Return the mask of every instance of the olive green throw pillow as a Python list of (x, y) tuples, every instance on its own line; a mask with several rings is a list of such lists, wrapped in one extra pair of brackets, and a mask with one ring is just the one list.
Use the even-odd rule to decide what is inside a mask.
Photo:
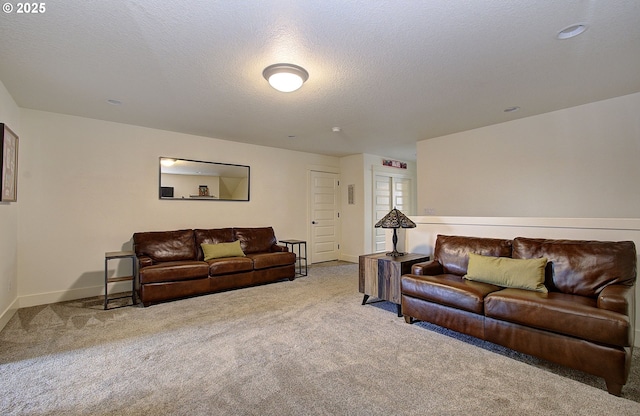
[(537, 291), (547, 293), (548, 291), (544, 285), (545, 277), (545, 269), (547, 262), (547, 258), (525, 259), (515, 259), (503, 257), (496, 257), (484, 256), (470, 253), (467, 274), (463, 277), (469, 280), (478, 281), (504, 287), (515, 288)]
[(230, 243), (207, 244), (203, 243), (201, 245), (204, 255), (204, 259), (205, 261), (218, 258), (231, 257), (244, 257), (245, 255), (241, 248), (239, 239), (235, 241)]

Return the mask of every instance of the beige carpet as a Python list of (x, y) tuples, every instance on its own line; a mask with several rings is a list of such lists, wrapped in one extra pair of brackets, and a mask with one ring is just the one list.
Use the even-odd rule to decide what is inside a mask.
[(422, 323), (409, 325), (395, 315), (395, 306), (385, 302), (362, 306), (357, 287), (357, 264), (337, 263), (311, 267), (309, 276), (295, 280), (166, 303), (146, 308), (126, 307), (103, 312), (99, 298), (21, 309), (0, 333), (0, 415), (460, 415), (640, 415), (640, 380), (637, 348), (632, 376), (620, 399), (607, 393), (601, 380), (548, 364)]

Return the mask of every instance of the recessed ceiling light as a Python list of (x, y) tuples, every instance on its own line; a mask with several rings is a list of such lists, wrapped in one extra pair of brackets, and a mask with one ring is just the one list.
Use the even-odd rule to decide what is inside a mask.
[(113, 105), (117, 106), (122, 105), (122, 102), (118, 100), (114, 99), (108, 99), (107, 102), (108, 103), (112, 105)]
[(309, 77), (308, 72), (303, 68), (297, 65), (280, 63), (278, 64), (270, 65), (263, 70), (263, 76), (269, 83), (275, 89), (282, 92), (292, 92), (300, 88)]
[(336, 126), (337, 127), (332, 127), (332, 131), (338, 133), (336, 132), (341, 132), (341, 128)]
[(513, 106), (505, 109), (504, 112), (509, 113), (518, 111), (521, 108), (518, 106)]
[(587, 28), (586, 24), (575, 24), (565, 28), (558, 32), (557, 39), (562, 40), (572, 38), (579, 35), (583, 33)]

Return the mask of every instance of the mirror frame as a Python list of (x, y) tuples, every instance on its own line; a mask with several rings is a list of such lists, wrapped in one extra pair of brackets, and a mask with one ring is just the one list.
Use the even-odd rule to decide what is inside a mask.
[[(215, 201), (238, 201), (243, 202), (250, 201), (250, 166), (244, 165), (215, 162), (178, 158), (173, 157), (160, 157), (158, 162), (159, 170), (159, 184), (158, 191), (159, 199), (164, 200), (182, 200)], [(179, 161), (195, 163), (200, 163), (208, 165), (215, 165), (222, 168), (231, 167), (246, 168), (247, 190), (246, 199), (217, 198), (208, 196), (193, 195), (189, 195), (189, 197), (173, 197), (163, 196), (162, 172), (163, 166), (161, 162), (164, 159), (171, 159), (175, 161)], [(196, 173), (192, 174), (187, 176), (209, 176), (207, 175), (199, 175)]]

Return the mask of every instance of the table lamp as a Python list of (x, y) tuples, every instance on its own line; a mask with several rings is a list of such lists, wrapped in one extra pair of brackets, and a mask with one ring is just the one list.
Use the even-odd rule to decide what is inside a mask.
[(393, 251), (386, 253), (386, 255), (396, 257), (405, 255), (404, 253), (398, 252), (396, 247), (398, 239), (397, 234), (397, 228), (415, 228), (416, 224), (394, 207), (391, 211), (375, 224), (375, 228), (392, 228), (394, 232), (393, 237)]

